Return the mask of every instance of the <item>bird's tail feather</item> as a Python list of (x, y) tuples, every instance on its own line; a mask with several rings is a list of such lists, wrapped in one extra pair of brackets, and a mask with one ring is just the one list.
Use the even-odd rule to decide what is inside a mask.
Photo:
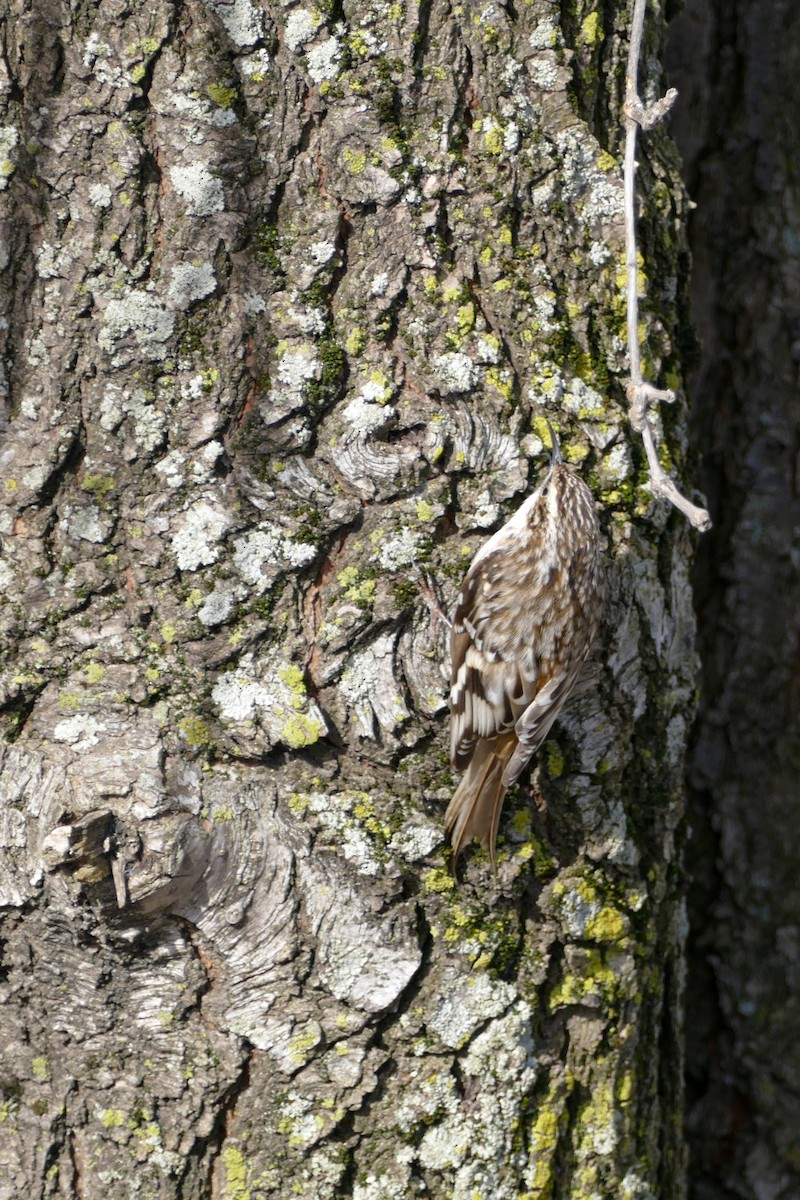
[(512, 734), (504, 738), (496, 738), (491, 741), (479, 740), (471, 760), (445, 814), (444, 823), (452, 841), (454, 866), (465, 844), (474, 838), (488, 849), (493, 868), (496, 868), (496, 837), (503, 801), (508, 787), (503, 782), (503, 773), (516, 743), (516, 737)]

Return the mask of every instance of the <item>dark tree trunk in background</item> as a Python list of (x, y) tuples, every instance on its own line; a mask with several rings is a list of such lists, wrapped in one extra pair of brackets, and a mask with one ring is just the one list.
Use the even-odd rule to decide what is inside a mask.
[(698, 207), (692, 218), (693, 318), (702, 340), (702, 360), (691, 386), (695, 441), (704, 462), (703, 485), (718, 524), (701, 546), (696, 580), (704, 695), (692, 760), (690, 869), (693, 875), (687, 1023), (692, 1196), (702, 1199), (795, 1200), (800, 1193), (800, 857), (800, 402), (798, 391), (800, 351), (800, 8), (790, 0), (761, 4), (751, 0), (690, 0), (671, 30), (670, 79), (682, 92), (672, 127), (685, 159), (687, 184)]
[[(318, 7), (235, 0), (99, 4), (4, 0), (0, 156), (6, 403), (2, 449), (0, 856), (1, 957), (0, 1197), (183, 1200), (292, 1197), (678, 1200), (683, 1194), (681, 989), (685, 922), (680, 865), (685, 747), (697, 686), (689, 571), (694, 540), (682, 519), (648, 494), (640, 447), (626, 426), (620, 110), (629, 12), (625, 3), (321, 3)], [(435, 606), (449, 610), (470, 555), (530, 489), (545, 460), (546, 414), (596, 496), (608, 545), (609, 595), (594, 675), (557, 724), (533, 774), (507, 800), (496, 880), (482, 854), (469, 851), (457, 887), (447, 868), (440, 820), (455, 783), (447, 761), (447, 634)], [(661, 129), (641, 144), (643, 347), (652, 381), (681, 388), (686, 306), (685, 200), (672, 143)], [(685, 405), (666, 411), (663, 453), (679, 474), (686, 445)], [(653, 15), (646, 38), (646, 99), (659, 94), (663, 21)]]

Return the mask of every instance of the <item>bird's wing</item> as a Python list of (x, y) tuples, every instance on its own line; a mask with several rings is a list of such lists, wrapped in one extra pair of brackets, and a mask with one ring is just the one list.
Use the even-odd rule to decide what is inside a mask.
[(575, 672), (562, 671), (554, 675), (537, 690), (531, 702), (516, 722), (515, 730), (519, 742), (503, 773), (502, 783), (509, 788), (524, 770), (532, 756), (544, 741), (570, 692), (575, 679)]
[(503, 556), (492, 554), (475, 562), (464, 580), (452, 627), (451, 726), (451, 762), (461, 771), (469, 764), (479, 739), (493, 739), (513, 729), (521, 713), (528, 708), (536, 693), (538, 669), (533, 650), (520, 656), (516, 639), (511, 634), (513, 614), (507, 610), (514, 593), (504, 581), (500, 564)]

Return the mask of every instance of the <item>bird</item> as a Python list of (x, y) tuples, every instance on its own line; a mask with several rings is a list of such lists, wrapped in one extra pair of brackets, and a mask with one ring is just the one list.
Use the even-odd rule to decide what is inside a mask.
[(451, 765), (464, 773), (445, 814), (444, 825), (451, 842), (453, 870), (464, 846), (474, 838), (486, 847), (496, 873), (496, 838), (504, 797), (544, 741), (577, 680), (588, 655), (602, 615), (604, 592), (601, 533), (592, 493), (573, 465), (565, 462), (556, 436), (548, 420), (552, 449), (549, 468), (542, 482), (500, 529), (477, 551), (463, 580), (451, 627)]

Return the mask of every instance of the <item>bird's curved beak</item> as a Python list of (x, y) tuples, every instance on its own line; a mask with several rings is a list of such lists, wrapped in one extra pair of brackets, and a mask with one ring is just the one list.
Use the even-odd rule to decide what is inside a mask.
[(555, 465), (563, 464), (563, 460), (558, 439), (549, 420), (545, 418), (551, 439), (551, 470)]

